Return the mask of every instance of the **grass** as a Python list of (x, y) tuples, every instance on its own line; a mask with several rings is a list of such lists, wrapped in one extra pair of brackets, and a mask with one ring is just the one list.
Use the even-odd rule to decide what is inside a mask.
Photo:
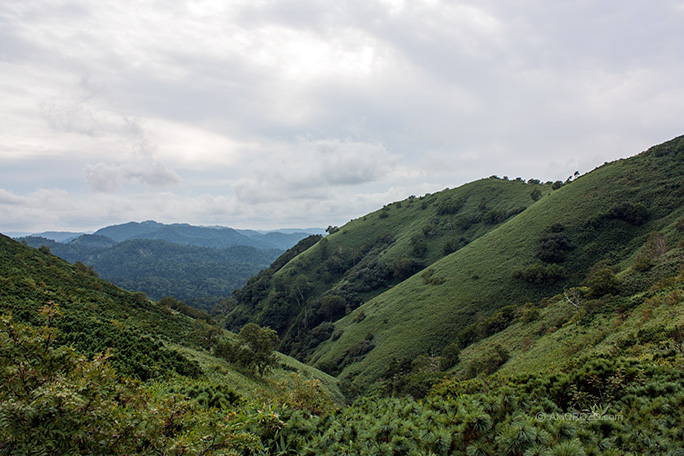
[(323, 388), (337, 403), (343, 403), (343, 398), (334, 378), (287, 356), (279, 354), (280, 366), (263, 380), (243, 373), (223, 360), (212, 356), (210, 352), (202, 347), (201, 336), (209, 327), (206, 323), (147, 300), (144, 296), (121, 289), (43, 250), (30, 248), (0, 234), (0, 314), (11, 314), (15, 320), (36, 325), (46, 324), (40, 319), (38, 309), (51, 302), (57, 303), (62, 313), (54, 322), (59, 330), (59, 338), (65, 343), (71, 344), (89, 357), (108, 348), (113, 348), (113, 365), (121, 375), (137, 375), (144, 380), (148, 374), (160, 380), (178, 374), (164, 363), (179, 361), (168, 353), (178, 353), (183, 366), (197, 366), (211, 381), (228, 386), (243, 397), (253, 398), (260, 394), (273, 394), (277, 392), (275, 382), (287, 379), (294, 373), (319, 380)]
[[(273, 275), (259, 302), (241, 302), (234, 313), (247, 315), (250, 321), (274, 327), (286, 321), (285, 327), (278, 327), (285, 347), (290, 346), (313, 328), (304, 326), (302, 320), (316, 311), (321, 297), (329, 293), (345, 297), (349, 311), (399, 284), (406, 277), (397, 277), (395, 262), (408, 262), (413, 273), (430, 266), (445, 256), (445, 247), (449, 242), (451, 249), (466, 249), (468, 245), (495, 229), (535, 202), (530, 195), (535, 190), (547, 196), (552, 192), (551, 185), (487, 178), (456, 188), (392, 203), (368, 215), (351, 221), (296, 257)], [(311, 287), (303, 299), (277, 297), (280, 289), (291, 290), (298, 279), (305, 276)], [(363, 281), (370, 273), (381, 276), (372, 286)], [(311, 360), (311, 350), (298, 351), (303, 360)], [(331, 272), (328, 264), (334, 260), (342, 266)], [(240, 320), (230, 329), (236, 329), (245, 322)]]
[[(454, 339), (457, 333), (475, 320), (509, 304), (519, 305), (558, 293), (566, 286), (578, 286), (592, 267), (602, 261), (619, 269), (630, 263), (651, 232), (657, 230), (672, 230), (673, 224), (684, 216), (680, 152), (684, 153), (684, 140), (678, 138), (641, 155), (607, 164), (545, 196), (522, 213), (500, 225), (456, 252), (429, 266), (444, 282), (439, 285), (426, 285), (421, 275), (415, 275), (364, 304), (355, 312), (336, 323), (335, 331), (343, 333), (335, 340), (330, 339), (319, 346), (313, 357), (319, 367), (339, 363), (347, 351), (371, 333), (375, 346), (364, 358), (346, 367), (341, 375), (363, 388), (379, 378), (391, 358), (412, 359), (433, 349), (439, 350)], [(537, 260), (535, 254), (539, 237), (553, 223), (561, 223), (575, 246), (562, 265), (566, 272), (564, 280), (542, 285), (532, 284), (513, 277), (512, 270), (533, 265)], [(595, 228), (587, 227), (587, 222), (625, 201), (649, 207), (650, 218), (641, 226), (603, 216)], [(365, 318), (359, 321), (353, 317), (363, 311)]]

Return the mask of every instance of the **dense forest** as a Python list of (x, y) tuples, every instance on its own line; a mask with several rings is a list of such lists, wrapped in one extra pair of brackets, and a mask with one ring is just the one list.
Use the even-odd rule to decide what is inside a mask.
[[(684, 136), (632, 157), (603, 165), (592, 172), (556, 183), (493, 177), (431, 195), (407, 198), (339, 227), (329, 227), (327, 236), (307, 237), (288, 250), (210, 315), (171, 297), (151, 302), (145, 294), (125, 291), (101, 279), (83, 263), (71, 265), (44, 247), (36, 249), (0, 236), (0, 338), (2, 353), (0, 399), (0, 452), (8, 454), (217, 454), (604, 455), (683, 454), (684, 386)], [(272, 351), (277, 345), (315, 367)]]
[(19, 238), (23, 243), (37, 248), (43, 246), (49, 247), (52, 253), (74, 264), (80, 262), (91, 268), (103, 278), (126, 289), (143, 292), (156, 301), (166, 296), (172, 296), (198, 308), (209, 311), (237, 289), (245, 285), (248, 279), (266, 267), (287, 249), (309, 234), (305, 232), (260, 232), (219, 227), (202, 227), (183, 224), (168, 225), (150, 221), (139, 223), (133, 222), (103, 228), (90, 235), (84, 234), (59, 242), (39, 236), (30, 236)]

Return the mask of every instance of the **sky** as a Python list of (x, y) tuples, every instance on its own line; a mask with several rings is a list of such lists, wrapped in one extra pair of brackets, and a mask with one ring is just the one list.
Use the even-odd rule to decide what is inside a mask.
[(554, 181), (642, 151), (684, 133), (684, 0), (425, 0), (163, 0), (0, 0), (0, 232), (87, 231), (113, 224), (143, 220), (263, 229), (341, 225), (396, 200), (449, 188), (494, 175)]

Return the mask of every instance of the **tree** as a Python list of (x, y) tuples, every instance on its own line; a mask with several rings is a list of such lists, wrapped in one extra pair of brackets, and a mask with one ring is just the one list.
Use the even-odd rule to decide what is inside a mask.
[(616, 276), (614, 271), (608, 268), (603, 268), (594, 271), (588, 275), (585, 281), (585, 285), (589, 287), (588, 297), (598, 298), (608, 294), (617, 295), (620, 290), (620, 283)]
[(532, 200), (536, 202), (537, 201), (540, 199), (541, 199), (542, 195), (541, 191), (537, 188), (530, 193), (530, 198), (531, 196)]
[(255, 369), (261, 377), (277, 363), (277, 357), (274, 352), (279, 343), (279, 338), (276, 331), (267, 328), (263, 328), (253, 323), (249, 323), (242, 328), (238, 337), (238, 345), (235, 351), (235, 359), (238, 364), (249, 369)]

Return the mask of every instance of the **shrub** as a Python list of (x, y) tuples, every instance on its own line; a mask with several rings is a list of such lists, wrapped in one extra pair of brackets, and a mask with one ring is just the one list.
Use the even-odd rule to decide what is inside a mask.
[(484, 215), (482, 219), (483, 223), (492, 225), (504, 222), (509, 216), (508, 212), (504, 210), (491, 210)]
[(574, 246), (567, 235), (563, 230), (562, 224), (555, 224), (548, 228), (546, 232), (541, 235), (538, 241), (536, 256), (542, 261), (548, 263), (559, 263), (565, 260), (567, 252), (573, 250)]
[(462, 208), (465, 203), (465, 199), (460, 199), (456, 200), (450, 200), (444, 201), (438, 206), (437, 211), (437, 215), (445, 215), (454, 214), (458, 212)]
[(562, 279), (565, 277), (565, 270), (563, 267), (556, 264), (545, 265), (540, 261), (539, 261), (523, 270), (515, 269), (512, 274), (514, 278), (519, 278), (531, 283), (537, 284), (539, 285), (547, 283), (552, 283)]
[(88, 361), (70, 346), (55, 344), (55, 329), (46, 326), (38, 328), (14, 323), (8, 316), (0, 319), (0, 344), (3, 350), (0, 367), (0, 454), (168, 454), (171, 447), (174, 454), (234, 454), (238, 451), (257, 451), (257, 440), (254, 435), (244, 432), (244, 422), (238, 418), (228, 421), (223, 413), (211, 406), (221, 407), (236, 398), (228, 389), (222, 391), (226, 401), (214, 400), (201, 405), (199, 400), (186, 400), (174, 394), (158, 394), (151, 388), (143, 388), (139, 382), (118, 377), (108, 361), (108, 353), (101, 354)]
[(588, 297), (598, 298), (608, 294), (618, 294), (620, 289), (620, 284), (616, 276), (614, 271), (609, 268), (602, 268), (590, 273), (588, 277), (585, 280), (585, 285), (589, 288)]
[(470, 362), (466, 371), (466, 375), (469, 379), (475, 377), (481, 374), (490, 375), (497, 371), (500, 367), (508, 361), (509, 357), (509, 353), (507, 349), (498, 344), (496, 344), (490, 351), (481, 358)]
[(630, 202), (624, 202), (610, 208), (606, 215), (607, 218), (612, 218), (622, 220), (636, 226), (641, 225), (647, 221), (649, 217), (648, 209), (641, 203), (634, 204)]

